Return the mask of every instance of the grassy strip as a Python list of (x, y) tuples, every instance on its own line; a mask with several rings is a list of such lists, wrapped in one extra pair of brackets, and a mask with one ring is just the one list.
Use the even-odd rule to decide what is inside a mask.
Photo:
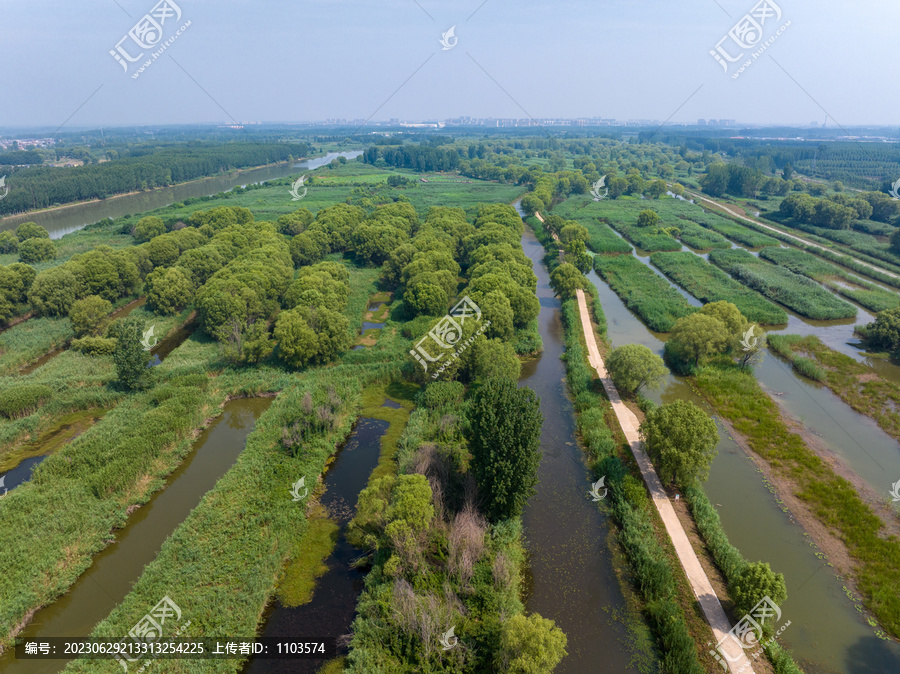
[(815, 282), (786, 269), (764, 262), (742, 249), (712, 251), (709, 256), (710, 261), (721, 267), (739, 281), (769, 298), (786, 306), (802, 316), (817, 320), (829, 320), (855, 317), (858, 311), (854, 306), (838, 298)]
[(636, 246), (644, 251), (652, 252), (661, 251), (676, 251), (681, 249), (681, 243), (670, 235), (662, 233), (654, 233), (655, 227), (639, 227), (635, 225), (630, 225), (620, 222), (610, 225)]
[[(253, 635), (262, 612), (272, 595), (284, 562), (291, 557), (299, 558), (304, 550), (314, 567), (323, 547), (327, 548), (329, 532), (310, 527), (303, 508), (289, 498), (290, 485), (301, 475), (311, 484), (354, 424), (360, 405), (360, 388), (375, 381), (386, 381), (396, 374), (396, 366), (366, 368), (337, 366), (280, 382), (285, 387), (259, 420), (234, 465), (164, 543), (161, 550), (120, 605), (93, 630), (92, 637), (120, 637), (166, 593), (184, 610), (183, 620), (192, 621), (183, 637)], [(306, 435), (300, 455), (292, 457), (281, 445), (282, 432), (302, 416), (302, 399), (308, 391), (315, 405), (338, 399), (331, 425)], [(239, 660), (168, 661), (166, 672), (239, 671), (242, 664)], [(315, 573), (313, 568), (306, 577), (286, 576), (292, 593), (310, 589)], [(100, 671), (97, 661), (71, 664), (69, 671)], [(101, 671), (116, 671), (114, 661)]]
[(801, 373), (806, 374), (797, 362), (809, 363), (818, 375), (813, 378), (826, 384), (831, 390), (856, 411), (875, 420), (883, 430), (894, 438), (900, 441), (900, 392), (896, 385), (881, 378), (872, 368), (830, 348), (814, 336), (801, 337), (797, 335), (769, 335), (769, 344), (777, 353), (791, 362)]
[(680, 239), (686, 245), (694, 249), (703, 251), (717, 248), (728, 249), (733, 245), (724, 237), (712, 230), (708, 229), (686, 220), (678, 224), (679, 229), (681, 230)]
[(597, 222), (589, 225), (584, 223), (590, 234), (590, 239), (588, 243), (589, 248), (593, 251), (600, 254), (620, 254), (631, 253), (633, 249), (631, 245), (618, 235), (615, 232), (606, 222), (598, 220)]
[[(782, 248), (768, 247), (759, 252), (761, 257), (775, 264), (824, 284), (836, 292), (855, 301), (875, 313), (900, 306), (900, 294), (886, 290), (852, 276), (834, 265), (818, 258), (810, 253), (792, 248)], [(836, 280), (841, 280), (854, 287), (848, 288)]]
[(152, 493), (163, 485), (166, 476), (190, 450), (192, 434), (213, 411), (222, 398), (204, 374), (160, 384), (155, 390), (126, 400), (75, 441), (44, 461), (34, 472), (33, 479), (7, 495), (0, 503), (0, 568), (5, 569), (0, 580), (0, 644), (9, 645), (11, 633), (29, 612), (59, 597), (91, 563), (92, 555), (110, 543), (110, 531), (125, 525), (130, 505), (146, 503)]
[(606, 257), (598, 256), (594, 258), (595, 269), (621, 298), (628, 308), (633, 311), (653, 330), (659, 332), (669, 332), (676, 320), (697, 311), (682, 296), (663, 279), (632, 256)]
[[(731, 544), (722, 526), (720, 516), (699, 484), (695, 483), (685, 489), (684, 493), (698, 530), (714, 560), (717, 567), (722, 573), (730, 590), (749, 562), (735, 546)], [(801, 674), (801, 671), (794, 661), (790, 653), (773, 640), (765, 643), (764, 650), (774, 666), (776, 674)]]
[(765, 394), (752, 374), (740, 372), (736, 367), (703, 366), (696, 371), (695, 380), (699, 388), (720, 415), (729, 420), (738, 432), (747, 438), (750, 447), (778, 473), (795, 484), (795, 495), (808, 504), (813, 515), (843, 542), (855, 563), (855, 576), (865, 604), (893, 637), (900, 636), (900, 598), (895, 591), (900, 583), (900, 540), (883, 536), (881, 520), (859, 497), (849, 482), (835, 474), (829, 465), (808, 448), (800, 436), (790, 431), (782, 420), (777, 405)]
[(594, 252), (602, 254), (620, 254), (631, 253), (633, 249), (631, 245), (614, 232), (612, 228), (605, 222), (601, 221), (597, 221), (589, 226), (586, 225), (590, 235), (590, 239), (587, 244)]
[(779, 325), (788, 323), (788, 315), (784, 310), (768, 301), (758, 293), (735, 281), (722, 271), (690, 252), (662, 252), (651, 255), (651, 262), (667, 276), (692, 295), (705, 303), (720, 301), (733, 302), (748, 320), (763, 325)]
[(606, 218), (599, 218), (597, 204), (588, 196), (572, 196), (553, 208), (553, 214), (568, 220), (573, 220), (584, 226), (588, 230), (590, 237), (588, 244), (589, 249), (597, 253), (614, 254), (628, 253), (632, 252), (632, 247), (612, 230), (607, 223)]
[(801, 337), (794, 335), (769, 335), (768, 344), (775, 352), (783, 357), (790, 362), (795, 370), (802, 375), (818, 382), (824, 382), (826, 375), (825, 370), (813, 360), (797, 353), (791, 348), (794, 338), (799, 339)]
[(778, 213), (767, 213), (768, 217), (776, 221), (779, 225), (812, 235), (820, 241), (824, 239), (830, 244), (835, 243), (855, 253), (860, 254), (893, 272), (900, 272), (900, 256), (890, 250), (889, 246), (878, 241), (875, 236), (859, 231), (837, 230), (822, 228), (798, 222), (794, 220), (789, 220), (790, 224), (780, 218)]
[[(6, 390), (23, 383), (45, 385), (53, 389), (53, 396), (40, 409), (25, 417), (10, 420), (0, 417), (0, 472), (16, 465), (15, 457), (24, 451), (33, 456), (42, 454), (35, 441), (58, 426), (62, 418), (87, 410), (110, 409), (126, 394), (112, 385), (116, 377), (112, 358), (90, 356), (70, 350), (66, 350), (52, 357), (40, 367), (26, 375), (11, 374), (0, 377), (0, 390)], [(157, 334), (165, 335), (174, 330), (190, 313), (190, 309), (177, 316), (157, 317), (138, 307), (132, 313), (145, 319), (146, 325), (155, 324)], [(27, 346), (16, 354), (4, 354), (14, 359), (35, 360), (26, 356), (32, 350)], [(35, 321), (29, 321), (13, 328), (10, 332), (26, 329), (15, 337), (28, 337), (27, 328)], [(58, 325), (68, 326), (70, 320), (66, 319), (34, 319), (38, 321), (53, 320)], [(39, 338), (35, 341), (43, 347), (47, 345)]]
[(684, 579), (669, 557), (663, 543), (665, 539), (654, 525), (652, 505), (640, 479), (630, 473), (626, 463), (634, 465), (633, 458), (621, 447), (617, 453), (617, 443), (604, 417), (611, 409), (608, 402), (598, 390), (596, 374), (588, 364), (576, 302), (568, 299), (562, 306), (562, 319), (565, 327), (567, 380), (574, 400), (579, 433), (595, 477), (604, 475), (609, 493), (610, 510), (619, 528), (619, 539), (630, 565), (634, 583), (641, 599), (641, 608), (649, 622), (662, 658), (663, 671), (694, 673), (706, 671), (698, 658), (696, 643), (702, 643), (703, 639), (693, 638), (682, 602), (685, 598), (692, 599), (690, 592), (681, 587)]
[[(753, 222), (738, 220), (729, 214), (723, 213), (722, 217), (727, 219), (736, 225), (745, 227), (772, 237), (785, 243), (844, 266), (852, 270), (889, 285), (900, 288), (900, 278), (888, 275), (864, 265), (857, 260), (834, 251), (829, 248), (824, 249), (798, 242), (795, 237), (776, 228), (779, 227), (791, 228), (776, 221), (772, 221), (769, 227)], [(892, 269), (892, 265), (859, 252), (855, 252), (854, 256), (860, 260), (900, 273), (900, 268)], [(832, 241), (813, 235), (807, 235), (802, 238), (830, 247), (836, 245)]]
[(35, 361), (47, 353), (64, 346), (74, 335), (69, 318), (40, 317), (31, 319), (5, 330), (0, 336), (0, 373), (12, 375), (24, 366)]
[(721, 217), (717, 214), (700, 210), (699, 212), (694, 212), (687, 216), (691, 220), (707, 228), (739, 243), (751, 247), (758, 247), (778, 245), (777, 239), (767, 234), (752, 231), (738, 223)]

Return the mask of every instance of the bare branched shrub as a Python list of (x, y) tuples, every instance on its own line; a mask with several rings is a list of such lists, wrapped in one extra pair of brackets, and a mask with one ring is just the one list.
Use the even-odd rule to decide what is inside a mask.
[(465, 508), (456, 514), (448, 535), (449, 548), (448, 569), (449, 573), (457, 577), (461, 586), (468, 587), (474, 572), (474, 566), (484, 554), (485, 546), (485, 540), (488, 524), (484, 517), (472, 506), (467, 504)]
[(311, 416), (313, 412), (313, 404), (311, 392), (307, 391), (304, 395), (302, 399), (301, 406), (303, 411), (307, 416)]
[(453, 437), (456, 433), (459, 420), (457, 416), (453, 414), (444, 414), (441, 418), (438, 424), (438, 428), (439, 436), (443, 439), (447, 439)]
[(492, 567), (492, 573), (495, 584), (498, 589), (506, 588), (512, 580), (511, 563), (507, 556), (502, 552), (496, 554), (493, 560)]
[(334, 415), (328, 407), (324, 406), (320, 406), (316, 408), (316, 420), (320, 428), (328, 430), (333, 430), (334, 420)]
[(400, 627), (409, 635), (417, 637), (421, 642), (426, 658), (441, 649), (440, 638), (448, 629), (457, 623), (464, 607), (449, 587), (444, 587), (444, 598), (431, 594), (417, 595), (411, 585), (406, 580), (396, 580), (393, 586), (393, 597), (392, 605)]
[(332, 413), (338, 410), (342, 404), (342, 400), (333, 386), (330, 386), (328, 390), (327, 397), (328, 402), (331, 407)]
[(443, 493), (443, 488), (440, 482), (433, 478), (429, 478), (429, 482), (432, 492), (432, 501), (435, 511), (435, 520), (434, 527), (443, 528), (445, 522), (446, 514)]
[(433, 462), (436, 456), (436, 445), (428, 443), (420, 445), (415, 454), (413, 460), (413, 472), (427, 476)]

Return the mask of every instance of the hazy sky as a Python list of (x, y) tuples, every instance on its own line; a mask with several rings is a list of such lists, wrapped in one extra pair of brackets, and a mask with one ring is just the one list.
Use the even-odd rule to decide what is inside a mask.
[[(709, 53), (755, 5), (754, 0), (608, 0), (604, 1), (462, 0), (301, 0), (293, 1), (175, 0), (183, 15), (162, 23), (163, 43), (187, 20), (192, 24), (135, 80), (131, 76), (159, 43), (126, 71), (109, 53), (154, 6), (155, 0), (0, 0), (0, 126), (111, 126), (141, 124), (308, 121), (328, 118), (443, 119), (459, 116), (644, 118), (693, 123), (699, 118), (733, 119), (750, 123), (822, 123), (829, 114), (828, 125), (900, 124), (900, 90), (896, 81), (900, 4), (894, 0), (843, 1), (833, 0), (775, 0), (783, 15), (777, 22), (772, 9), (762, 27), (763, 39), (726, 73)], [(788, 21), (790, 25), (738, 79), (731, 78), (738, 65)], [(457, 43), (449, 50), (442, 49), (441, 34), (455, 24)], [(121, 44), (125, 53), (135, 58), (142, 50), (129, 38)], [(721, 46), (732, 57), (743, 51), (729, 37)]]

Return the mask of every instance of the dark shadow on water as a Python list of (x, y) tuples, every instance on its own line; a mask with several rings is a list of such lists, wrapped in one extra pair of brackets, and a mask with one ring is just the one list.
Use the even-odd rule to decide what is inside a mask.
[[(295, 608), (284, 607), (277, 602), (267, 610), (261, 636), (292, 638), (302, 636), (308, 640), (326, 637), (338, 637), (338, 654), (347, 654), (347, 639), (340, 638), (349, 634), (355, 614), (358, 597), (364, 586), (365, 571), (350, 568), (351, 562), (361, 554), (345, 540), (346, 525), (354, 512), (358, 496), (378, 462), (381, 436), (389, 429), (389, 422), (363, 417), (357, 423), (349, 439), (339, 451), (324, 480), (326, 490), (320, 501), (329, 511), (341, 527), (337, 544), (332, 554), (326, 561), (329, 570), (318, 579), (310, 602)], [(325, 661), (321, 659), (272, 660), (252, 659), (244, 669), (245, 672), (312, 673), (317, 671)]]
[(6, 493), (5, 490), (11, 490), (30, 480), (33, 470), (48, 456), (44, 456), (30, 457), (25, 459), (14, 468), (5, 473), (0, 474), (0, 498)]
[[(845, 662), (846, 671), (855, 674), (883, 674), (900, 672), (900, 656), (895, 649), (875, 636), (862, 638), (848, 649)], [(815, 670), (805, 669), (808, 674), (812, 674)]]

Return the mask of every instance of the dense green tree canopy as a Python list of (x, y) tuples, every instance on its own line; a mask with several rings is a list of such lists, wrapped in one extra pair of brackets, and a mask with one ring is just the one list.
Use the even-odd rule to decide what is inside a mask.
[(747, 565), (729, 589), (736, 608), (739, 614), (750, 614), (751, 610), (762, 600), (767, 597), (779, 607), (787, 600), (787, 591), (784, 575), (773, 571), (768, 563), (762, 562), (756, 562)]
[(166, 233), (166, 229), (165, 224), (160, 217), (148, 216), (139, 220), (132, 231), (132, 236), (139, 242), (146, 242), (156, 237)]
[(0, 253), (4, 254), (15, 253), (18, 249), (19, 240), (13, 231), (7, 230), (0, 232)]
[(663, 482), (686, 486), (695, 480), (707, 478), (710, 465), (717, 453), (718, 432), (715, 423), (706, 413), (690, 401), (677, 400), (649, 411), (640, 429), (642, 438)]
[(290, 366), (297, 367), (327, 362), (348, 348), (350, 343), (349, 321), (344, 315), (326, 308), (310, 307), (301, 306), (281, 313), (277, 320), (274, 333), (278, 344), (278, 357)]
[(116, 366), (118, 382), (127, 389), (136, 390), (147, 388), (152, 380), (152, 371), (149, 367), (152, 358), (150, 352), (144, 349), (142, 342), (145, 329), (143, 321), (136, 317), (130, 316), (113, 324), (110, 329), (110, 335), (116, 339), (116, 345), (113, 357)]
[(637, 394), (643, 388), (657, 388), (668, 371), (662, 359), (647, 347), (640, 344), (629, 344), (614, 349), (609, 355), (606, 362), (607, 368), (618, 390), (627, 395)]
[(15, 232), (19, 242), (23, 242), (29, 239), (36, 238), (49, 238), (49, 232), (43, 227), (34, 222), (24, 222), (17, 227)]
[(887, 310), (878, 313), (874, 322), (866, 326), (863, 333), (867, 343), (873, 347), (893, 353), (900, 352), (900, 307)]
[(720, 319), (700, 312), (678, 319), (672, 328), (670, 340), (675, 348), (690, 362), (695, 365), (699, 364), (701, 358), (725, 352), (732, 343), (732, 335)]
[(43, 271), (37, 275), (28, 294), (29, 301), (38, 315), (51, 316), (66, 316), (80, 293), (80, 285), (75, 275), (64, 265)]
[(570, 299), (575, 297), (577, 289), (585, 289), (587, 286), (587, 280), (580, 270), (570, 263), (565, 263), (558, 266), (551, 274), (551, 284), (557, 295), (564, 299)]
[(502, 624), (501, 637), (501, 646), (495, 659), (496, 670), (510, 674), (543, 674), (554, 671), (559, 662), (568, 654), (566, 650), (567, 638), (564, 632), (551, 620), (543, 618), (536, 612), (529, 615), (518, 614), (509, 618)]
[(96, 295), (92, 295), (79, 300), (75, 301), (69, 311), (69, 317), (76, 337), (97, 336), (101, 334), (108, 316), (112, 310), (112, 304), (107, 300)]
[(31, 264), (43, 262), (55, 259), (56, 255), (56, 246), (51, 240), (47, 239), (34, 237), (22, 241), (18, 246), (18, 251), (21, 262)]
[(512, 378), (488, 379), (477, 391), (472, 402), (469, 427), (466, 433), (472, 458), (472, 468), (486, 516), (495, 522), (520, 515), (528, 498), (534, 493), (537, 467), (540, 460), (540, 433), (543, 422), (538, 398), (531, 389), (518, 387)]
[(149, 274), (146, 280), (147, 288), (147, 302), (149, 307), (156, 312), (162, 314), (175, 314), (192, 302), (194, 291), (193, 284), (185, 271), (179, 267), (157, 269)]

